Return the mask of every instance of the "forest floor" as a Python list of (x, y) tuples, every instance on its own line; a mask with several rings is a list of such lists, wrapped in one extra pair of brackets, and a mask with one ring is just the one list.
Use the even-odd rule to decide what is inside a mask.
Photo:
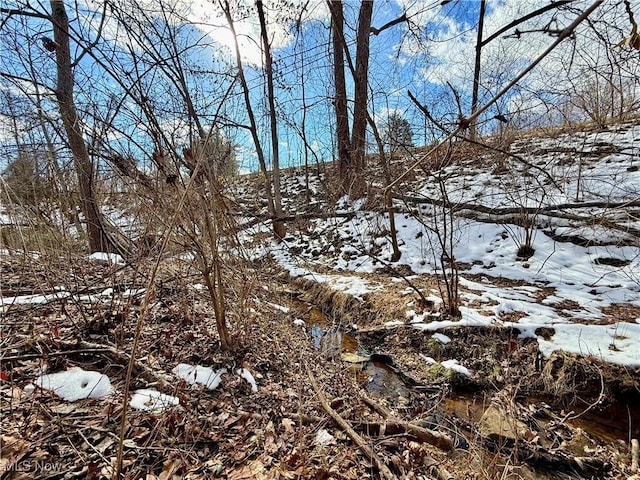
[[(490, 259), (474, 257), (458, 246), (462, 318), (452, 318), (443, 313), (443, 276), (431, 259), (414, 256), (408, 239), (427, 238), (429, 229), (417, 237), (410, 222), (421, 205), (399, 204), (404, 258), (397, 264), (388, 261), (389, 235), (384, 230), (384, 209), (349, 204), (329, 194), (320, 177), (312, 179), (313, 199), (286, 197), (308, 208), (292, 222), (283, 243), (270, 240), (268, 222), (242, 230), (247, 255), (225, 261), (227, 315), (235, 349), (220, 350), (210, 298), (192, 261), (173, 250), (163, 257), (155, 274), (153, 256), (123, 263), (91, 260), (77, 253), (34, 253), (4, 250), (0, 255), (2, 285), (1, 444), (0, 475), (2, 479), (61, 478), (112, 478), (117, 460), (130, 350), (138, 342), (129, 391), (152, 387), (179, 400), (179, 407), (141, 411), (127, 406), (123, 450), (123, 471), (126, 478), (329, 479), (401, 478), (492, 479), (638, 478), (637, 465), (633, 465), (632, 440), (640, 438), (640, 341), (635, 334), (640, 312), (635, 281), (623, 269), (637, 270), (637, 245), (632, 245), (634, 225), (626, 225), (624, 234), (615, 235), (622, 220), (634, 222), (635, 206), (617, 215), (610, 243), (599, 245), (608, 253), (579, 251), (576, 242), (567, 244), (569, 262), (585, 268), (596, 258), (623, 258), (623, 264), (593, 266), (608, 282), (585, 281), (544, 249), (552, 235), (554, 252), (562, 250), (561, 233), (578, 241), (590, 232), (555, 229), (540, 213), (536, 255), (523, 261), (500, 256), (507, 249), (503, 223), (485, 235), (494, 241)], [(114, 391), (105, 398), (68, 402), (33, 384), (44, 373), (66, 371), (74, 366), (107, 375)], [(215, 390), (188, 384), (172, 373), (179, 363), (229, 370)], [(582, 355), (563, 335), (579, 326), (585, 328)], [(301, 171), (290, 171), (284, 183), (293, 191), (304, 182)], [(239, 198), (250, 202), (252, 184), (246, 177)], [(235, 372), (243, 368), (252, 373), (258, 391)], [(602, 353), (591, 348), (600, 336), (606, 343)], [(606, 162), (606, 151), (589, 160)], [(457, 190), (473, 194), (471, 183)], [(561, 270), (566, 284), (552, 276)], [(366, 201), (375, 206), (374, 190)], [(465, 176), (480, 175), (466, 167)], [(424, 183), (415, 177), (413, 190)]]

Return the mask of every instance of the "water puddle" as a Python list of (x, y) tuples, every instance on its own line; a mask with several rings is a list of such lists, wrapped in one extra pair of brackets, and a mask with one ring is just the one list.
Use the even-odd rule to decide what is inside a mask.
[(369, 393), (375, 396), (386, 399), (393, 404), (399, 406), (403, 406), (408, 403), (410, 396), (410, 391), (405, 383), (391, 365), (377, 361), (369, 361), (358, 375), (358, 378)]
[(337, 326), (326, 326), (329, 322), (320, 309), (314, 306), (308, 310), (306, 321), (312, 325), (311, 332), (311, 337), (314, 347), (320, 350), (323, 355), (328, 358), (341, 360), (349, 370), (355, 374), (358, 381), (369, 394), (385, 399), (395, 405), (405, 405), (410, 397), (410, 390), (402, 377), (393, 366), (393, 360), (389, 355), (367, 352), (361, 349), (355, 336), (345, 332)]

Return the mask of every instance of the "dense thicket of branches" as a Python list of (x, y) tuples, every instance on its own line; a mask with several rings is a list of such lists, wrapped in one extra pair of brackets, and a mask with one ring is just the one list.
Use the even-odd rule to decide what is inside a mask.
[[(108, 1), (99, 8), (81, 2), (72, 9), (61, 0), (51, 0), (49, 8), (18, 0), (12, 0), (0, 8), (3, 62), (0, 66), (3, 147), (0, 153), (8, 200), (42, 216), (42, 205), (59, 210), (85, 237), (88, 249), (137, 254), (131, 234), (119, 231), (102, 213), (109, 194), (134, 191), (147, 210), (142, 231), (154, 235), (178, 227), (183, 242), (201, 252), (201, 270), (214, 302), (220, 302), (221, 265), (230, 206), (224, 189), (245, 157), (260, 169), (264, 202), (277, 239), (287, 236), (280, 180), (280, 163), (292, 164), (300, 159), (337, 160), (336, 179), (331, 176), (328, 190), (358, 196), (368, 193), (366, 154), (378, 151), (387, 189), (398, 188), (409, 170), (394, 171), (389, 161), (399, 155), (421, 165), (412, 148), (435, 141), (465, 137), (470, 126), (472, 141), (487, 133), (503, 140), (518, 129), (589, 120), (598, 125), (635, 114), (639, 105), (637, 29), (634, 7), (627, 0), (554, 2), (531, 9), (519, 3), (491, 7), (487, 3), (455, 2), (378, 11), (373, 0), (355, 5), (336, 0), (291, 4), (284, 2), (212, 2), (210, 18), (199, 24), (186, 4), (158, 1), (151, 6), (136, 0)], [(186, 215), (188, 223), (159, 221), (162, 213), (184, 207), (211, 215)], [(383, 205), (393, 221), (393, 202), (388, 194)], [(449, 26), (433, 30), (433, 19), (447, 19)], [(526, 66), (547, 47), (535, 69)], [(430, 56), (434, 45), (447, 47)], [(224, 304), (218, 304), (223, 326)], [(588, 8), (597, 14), (581, 16)], [(395, 244), (393, 259), (401, 255)]]

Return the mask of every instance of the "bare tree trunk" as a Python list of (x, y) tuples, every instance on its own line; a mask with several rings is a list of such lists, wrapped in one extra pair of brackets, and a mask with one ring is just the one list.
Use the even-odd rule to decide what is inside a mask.
[[(341, 0), (327, 0), (332, 20), (333, 69), (335, 93), (334, 100), (334, 105), (336, 116), (336, 135), (338, 150), (338, 157), (340, 178), (344, 188), (349, 186), (349, 179), (351, 168), (351, 163), (350, 154), (351, 148), (349, 134), (349, 123), (347, 105), (346, 82), (344, 68), (344, 18), (343, 5)], [(344, 189), (348, 192), (348, 187)]]
[[(395, 221), (395, 213), (393, 207), (393, 199), (389, 191), (388, 193), (385, 193), (385, 207), (389, 216), (389, 221), (390, 225), (389, 229), (393, 252), (391, 258), (391, 262), (396, 262), (400, 260), (401, 256), (397, 235), (397, 231)], [(384, 143), (375, 123), (371, 115), (367, 115), (367, 120), (370, 125), (378, 147), (379, 156), (383, 171), (385, 183), (385, 192), (387, 191), (387, 187), (391, 184), (390, 162), (386, 155), (384, 148)]]
[[(238, 69), (238, 76), (243, 92), (245, 104), (250, 123), (250, 130), (261, 170), (265, 178), (268, 210), (271, 217), (275, 219), (277, 216), (272, 190), (272, 181), (266, 166), (265, 156), (258, 133), (257, 124), (251, 102), (249, 89), (244, 72), (243, 64), (242, 60), (234, 23), (231, 13), (231, 8), (228, 0), (220, 0), (220, 4), (223, 10), (234, 40), (234, 47), (237, 67)], [(274, 221), (274, 235), (278, 236), (277, 226)]]
[(75, 107), (73, 92), (74, 83), (70, 53), (69, 36), (69, 23), (63, 0), (51, 0), (52, 17), (54, 40), (56, 44), (57, 80), (56, 95), (61, 116), (72, 154), (80, 191), (81, 208), (85, 218), (89, 247), (92, 252), (101, 251), (114, 252), (118, 250), (116, 246), (106, 234), (94, 191), (94, 168), (88, 153)]
[[(476, 112), (478, 104), (479, 91), (481, 68), (481, 61), (482, 41), (486, 4), (486, 0), (481, 0), (480, 7), (476, 47), (472, 97), (471, 114), (472, 115)], [(470, 137), (473, 141), (477, 139), (477, 119), (470, 124)]]
[(265, 18), (263, 4), (262, 0), (257, 0), (256, 5), (260, 22), (261, 36), (264, 52), (265, 71), (267, 78), (267, 92), (269, 107), (271, 134), (272, 159), (273, 171), (274, 203), (275, 217), (273, 226), (275, 235), (282, 240), (286, 235), (286, 227), (282, 218), (283, 216), (280, 181), (279, 158), (279, 144), (278, 137), (274, 87), (273, 76), (272, 59)]
[(356, 61), (354, 79), (354, 105), (353, 124), (351, 138), (351, 152), (354, 180), (363, 187), (362, 171), (364, 167), (364, 161), (366, 141), (367, 112), (369, 51), (371, 23), (373, 8), (373, 0), (362, 2), (359, 13), (356, 43)]
[[(73, 198), (56, 157), (54, 144), (50, 134), (47, 128), (47, 123), (51, 121), (45, 117), (42, 101), (42, 94), (38, 83), (34, 83), (34, 103), (36, 108), (38, 123), (45, 141), (46, 149), (46, 159), (52, 170), (55, 178), (56, 190), (59, 194), (60, 209), (69, 216), (79, 235), (83, 235), (83, 230), (78, 213), (76, 203)], [(29, 63), (29, 66), (32, 78), (36, 78), (35, 68), (33, 63)]]
[[(229, 332), (226, 317), (226, 306), (223, 282), (222, 267), (221, 269), (222, 260), (219, 255), (220, 247), (220, 233), (216, 224), (216, 219), (212, 222), (207, 212), (203, 217), (206, 229), (207, 243), (211, 250), (205, 254), (200, 255), (201, 269), (212, 303), (217, 331), (219, 335), (221, 349), (226, 350), (231, 350), (233, 346), (232, 338)], [(200, 196), (204, 203), (206, 200), (200, 191)], [(207, 258), (209, 253), (213, 258)]]
[[(364, 190), (363, 174), (366, 139), (368, 82), (369, 44), (373, 6), (373, 0), (365, 0), (360, 7), (356, 39), (356, 61), (354, 66), (348, 50), (344, 35), (344, 17), (343, 4), (341, 0), (327, 0), (332, 20), (332, 38), (334, 57), (334, 66), (336, 126), (340, 171), (343, 190), (347, 193), (361, 194)], [(353, 125), (350, 138), (348, 121), (346, 87), (344, 71), (345, 55), (354, 80), (354, 102)]]
[(309, 183), (309, 152), (310, 150), (306, 134), (307, 112), (308, 107), (307, 104), (305, 82), (305, 62), (304, 45), (302, 51), (303, 53), (300, 57), (300, 80), (301, 92), (302, 112), (302, 116), (300, 128), (300, 133), (304, 146), (304, 160), (305, 182), (305, 192), (307, 204), (311, 203), (311, 193)]
[(82, 227), (75, 202), (70, 192), (66, 181), (55, 154), (55, 148), (49, 132), (46, 125), (46, 120), (43, 114), (41, 105), (41, 98), (36, 86), (36, 96), (38, 120), (46, 146), (46, 157), (48, 162), (53, 170), (57, 186), (61, 190), (60, 206), (64, 212), (67, 212), (78, 233), (82, 234)]

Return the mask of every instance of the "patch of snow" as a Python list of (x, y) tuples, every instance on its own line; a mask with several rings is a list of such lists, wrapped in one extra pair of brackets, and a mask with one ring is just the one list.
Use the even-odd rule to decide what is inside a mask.
[(125, 263), (123, 257), (119, 254), (104, 252), (93, 252), (88, 258), (93, 261), (97, 263), (108, 264), (118, 264), (122, 265)]
[(35, 385), (45, 390), (50, 390), (63, 399), (72, 402), (78, 400), (87, 398), (98, 399), (103, 398), (113, 392), (109, 378), (105, 375), (94, 371), (86, 371), (78, 367), (75, 367), (66, 371), (50, 374), (43, 375), (37, 378), (34, 382)]
[(451, 342), (451, 338), (441, 333), (435, 332), (437, 333), (432, 334), (432, 336), (431, 337), (440, 342), (444, 344), (450, 343)]
[(335, 437), (329, 433), (326, 429), (321, 429), (317, 431), (315, 438), (316, 444), (321, 445), (328, 445), (335, 444)]
[(132, 297), (138, 297), (143, 295), (147, 292), (145, 288), (140, 288), (142, 289), (127, 289), (123, 292), (122, 293), (122, 298), (124, 299)]
[(154, 389), (140, 389), (133, 392), (129, 405), (134, 409), (146, 411), (159, 412), (172, 407), (179, 406), (179, 399), (174, 396), (164, 394)]
[(267, 302), (267, 304), (271, 306), (271, 307), (284, 313), (289, 313), (291, 308), (277, 304), (271, 303), (272, 302)]
[(388, 321), (384, 323), (385, 328), (386, 327), (392, 327), (399, 326), (404, 324), (404, 322), (400, 321)]
[(55, 292), (55, 293), (44, 295), (27, 295), (11, 297), (0, 297), (0, 311), (4, 311), (12, 305), (45, 304), (57, 300), (70, 298), (71, 294), (68, 292)]
[(216, 389), (221, 382), (221, 378), (223, 374), (227, 373), (227, 368), (222, 368), (215, 371), (210, 368), (197, 365), (192, 365), (180, 363), (171, 371), (176, 375), (192, 385), (200, 384), (211, 390)]
[(423, 354), (418, 355), (429, 364), (434, 365), (438, 364), (445, 368), (449, 369), (470, 377), (472, 376), (471, 372), (465, 367), (459, 364), (458, 360), (454, 359), (446, 360), (439, 362), (432, 358)]
[(245, 368), (241, 368), (237, 370), (236, 369), (236, 374), (247, 381), (250, 384), (252, 392), (255, 393), (258, 391), (258, 388), (255, 380), (253, 376), (249, 370)]
[(458, 360), (454, 359), (442, 361), (439, 363), (444, 367), (462, 374), (468, 377), (472, 376), (471, 372), (465, 367), (459, 364)]
[(621, 322), (611, 325), (565, 324), (558, 326), (553, 326), (555, 333), (550, 340), (538, 339), (540, 351), (545, 357), (549, 357), (551, 353), (557, 350), (574, 353), (586, 356), (592, 356), (607, 362), (622, 364), (636, 367), (640, 365), (640, 324), (634, 323)]

